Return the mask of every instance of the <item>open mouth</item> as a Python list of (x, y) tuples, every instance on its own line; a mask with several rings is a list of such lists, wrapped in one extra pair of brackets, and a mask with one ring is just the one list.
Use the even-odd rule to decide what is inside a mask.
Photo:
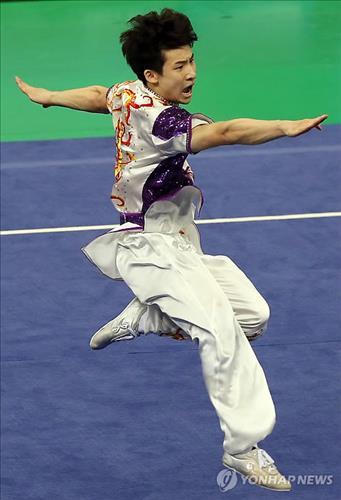
[(187, 97), (191, 96), (192, 95), (192, 91), (194, 84), (192, 84), (188, 86), (183, 89), (182, 93)]

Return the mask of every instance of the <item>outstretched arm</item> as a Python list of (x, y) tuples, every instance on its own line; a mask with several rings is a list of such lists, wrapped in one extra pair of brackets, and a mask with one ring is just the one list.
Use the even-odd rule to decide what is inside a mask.
[(29, 85), (18, 77), (14, 78), (18, 86), (21, 91), (28, 96), (30, 100), (45, 107), (56, 106), (60, 106), (78, 110), (96, 113), (109, 113), (106, 104), (106, 95), (108, 88), (98, 85), (81, 88), (62, 91), (52, 91), (47, 89), (34, 87)]
[(194, 153), (216, 146), (237, 144), (252, 145), (263, 143), (285, 136), (294, 137), (305, 133), (314, 128), (321, 130), (320, 122), (321, 124), (329, 115), (322, 115), (316, 118), (290, 121), (292, 120), (259, 120), (244, 118), (198, 126), (194, 128), (192, 133), (191, 148)]

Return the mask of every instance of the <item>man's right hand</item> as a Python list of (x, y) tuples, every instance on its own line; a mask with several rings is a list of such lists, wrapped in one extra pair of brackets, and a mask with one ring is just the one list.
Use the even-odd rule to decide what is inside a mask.
[(49, 101), (51, 93), (49, 90), (42, 88), (38, 88), (31, 86), (25, 82), (16, 75), (15, 79), (18, 86), (21, 91), (28, 96), (31, 101), (40, 104), (45, 108), (51, 105)]
[(16, 82), (21, 91), (28, 96), (31, 101), (40, 104), (46, 108), (50, 106), (59, 106), (87, 112), (108, 114), (109, 112), (107, 107), (106, 98), (108, 88), (100, 85), (95, 85), (82, 88), (65, 90), (63, 91), (52, 91), (42, 88), (37, 88), (29, 85), (18, 77), (16, 77)]

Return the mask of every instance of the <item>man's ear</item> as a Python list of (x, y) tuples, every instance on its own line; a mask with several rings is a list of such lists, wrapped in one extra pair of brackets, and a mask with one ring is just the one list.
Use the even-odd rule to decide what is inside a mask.
[(147, 82), (153, 84), (153, 85), (157, 85), (159, 82), (159, 80), (158, 73), (153, 70), (146, 69), (144, 72), (144, 75)]

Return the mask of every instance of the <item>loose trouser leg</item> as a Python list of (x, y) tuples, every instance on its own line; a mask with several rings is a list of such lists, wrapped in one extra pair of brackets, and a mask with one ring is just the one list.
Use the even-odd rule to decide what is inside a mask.
[(241, 453), (263, 439), (271, 432), (275, 422), (275, 411), (264, 373), (235, 316), (231, 305), (224, 293), (197, 253), (178, 248), (177, 239), (154, 234), (131, 237), (117, 251), (117, 266), (123, 279), (142, 303), (155, 304), (175, 323), (186, 330), (193, 340), (198, 339), (204, 379), (211, 400), (217, 412), (224, 435), (224, 450), (231, 454)]
[(270, 314), (270, 310), (268, 304), (245, 274), (231, 259), (225, 256), (213, 256), (203, 255), (202, 260), (224, 292), (232, 306), (236, 318), (242, 329), (248, 338), (255, 338), (263, 334), (266, 329)]
[[(218, 256), (202, 255), (201, 259), (225, 294), (231, 305), (236, 318), (242, 329), (249, 339), (253, 339), (260, 336), (265, 332), (269, 318), (270, 312), (268, 304), (242, 270), (229, 258), (225, 256)], [(159, 310), (157, 306), (149, 306), (145, 314), (143, 325), (145, 331), (156, 332), (160, 331), (169, 332), (175, 332), (176, 328), (172, 322)]]

